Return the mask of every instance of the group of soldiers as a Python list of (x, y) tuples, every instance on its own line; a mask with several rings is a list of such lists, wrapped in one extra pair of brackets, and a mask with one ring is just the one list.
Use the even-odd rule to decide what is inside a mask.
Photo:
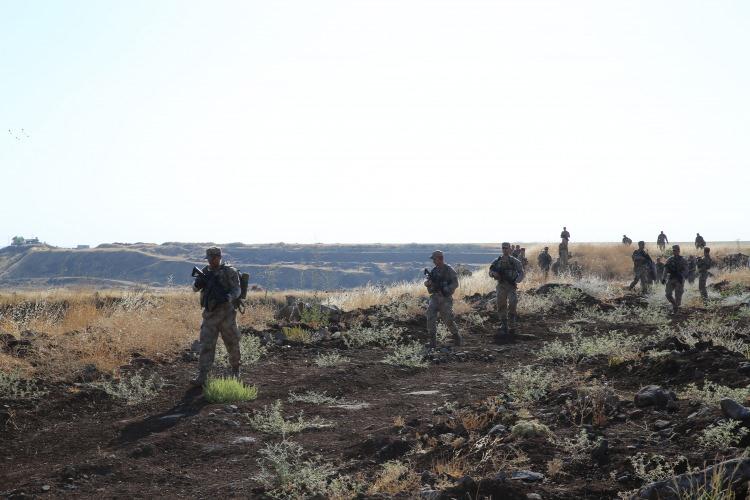
[[(660, 251), (664, 252), (669, 241), (666, 234), (662, 230), (657, 237), (656, 243)], [(706, 241), (700, 233), (696, 233), (695, 244), (695, 249), (701, 249), (706, 247)], [(624, 245), (628, 246), (632, 245), (633, 241), (627, 235), (623, 235), (622, 242)]]
[[(192, 289), (200, 294), (203, 311), (200, 338), (199, 372), (191, 384), (201, 386), (205, 383), (214, 359), (217, 340), (220, 335), (227, 349), (232, 376), (240, 377), (240, 334), (236, 320), (236, 305), (241, 293), (239, 272), (222, 261), (221, 248), (211, 247), (206, 250), (207, 265), (197, 276)], [(518, 284), (522, 282), (528, 262), (524, 248), (505, 242), (501, 244), (502, 254), (489, 265), (489, 275), (496, 280), (496, 309), (500, 323), (494, 340), (498, 343), (512, 342), (518, 326)], [(442, 320), (452, 335), (454, 346), (463, 346), (463, 340), (453, 316), (453, 295), (459, 285), (458, 275), (454, 268), (446, 263), (444, 253), (436, 249), (430, 257), (435, 267), (425, 273), (427, 277), (424, 283), (429, 293), (427, 312), (427, 328), (430, 338), (429, 348), (437, 348), (437, 321)], [(663, 264), (660, 257), (655, 264), (646, 250), (644, 241), (638, 241), (638, 247), (633, 253), (634, 279), (630, 285), (631, 290), (640, 282), (642, 292), (646, 293), (653, 282), (659, 280), (666, 285), (666, 296), (675, 313), (680, 306), (684, 290), (684, 284), (691, 274), (691, 263), (681, 255), (679, 245), (672, 245), (672, 255)], [(713, 261), (702, 237), (698, 234), (696, 238), (696, 248), (703, 248), (703, 256), (694, 260), (693, 277), (697, 269), (700, 293), (705, 301), (708, 297), (706, 284)], [(568, 265), (570, 233), (563, 227), (557, 264)], [(545, 281), (553, 265), (548, 246), (536, 258)], [(668, 240), (663, 230), (656, 241), (662, 251)], [(623, 243), (630, 239), (623, 235)]]

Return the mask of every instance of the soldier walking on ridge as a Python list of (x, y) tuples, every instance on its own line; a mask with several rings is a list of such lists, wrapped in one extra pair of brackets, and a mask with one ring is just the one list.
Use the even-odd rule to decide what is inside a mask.
[(445, 263), (443, 251), (435, 250), (430, 257), (435, 266), (431, 271), (426, 272), (428, 277), (424, 284), (427, 288), (430, 295), (427, 312), (427, 327), (430, 338), (429, 348), (437, 348), (437, 322), (438, 318), (442, 319), (453, 336), (454, 345), (458, 347), (464, 344), (453, 316), (453, 302), (452, 295), (459, 286), (457, 272), (449, 265)]
[(538, 255), (537, 260), (539, 267), (543, 274), (544, 281), (546, 282), (548, 278), (549, 273), (552, 262), (552, 258), (549, 252), (549, 248), (544, 246), (544, 250)]
[(632, 239), (631, 239), (625, 235), (623, 235), (622, 242), (622, 244), (628, 246), (632, 245)]
[(688, 265), (686, 259), (680, 255), (680, 249), (679, 245), (672, 245), (673, 255), (668, 258), (664, 266), (664, 274), (661, 280), (662, 284), (666, 284), (666, 297), (673, 307), (673, 314), (678, 311), (684, 291), (684, 282), (688, 273)]
[(634, 278), (628, 288), (632, 291), (640, 280), (641, 286), (641, 292), (644, 294), (648, 293), (648, 287), (651, 280), (651, 275), (653, 266), (653, 262), (649, 254), (645, 249), (645, 241), (638, 241), (638, 249), (633, 252), (632, 257), (634, 268)]
[(566, 227), (563, 227), (563, 230), (560, 235), (561, 239), (565, 242), (566, 246), (570, 238), (570, 233), (568, 232)]
[(523, 280), (524, 272), (521, 262), (511, 255), (511, 245), (505, 241), (502, 245), (502, 255), (492, 262), (489, 269), (489, 275), (497, 281), (496, 291), (497, 297), (497, 310), (500, 320), (500, 328), (495, 338), (496, 343), (501, 343), (511, 340), (516, 331), (518, 318), (517, 313), (517, 284)]
[(194, 292), (200, 291), (200, 302), (203, 309), (200, 337), (201, 349), (199, 359), (199, 374), (190, 382), (194, 386), (201, 386), (205, 384), (209, 372), (214, 362), (216, 343), (220, 334), (228, 353), (232, 376), (239, 378), (240, 372), (240, 351), (239, 347), (240, 333), (236, 321), (236, 311), (233, 302), (241, 296), (239, 275), (236, 269), (222, 262), (221, 248), (211, 247), (206, 250), (206, 258), (208, 265), (204, 267), (201, 274), (196, 277), (193, 287)]
[(696, 236), (695, 241), (695, 245), (696, 249), (698, 249), (705, 248), (706, 244), (705, 240), (704, 239), (700, 234), (701, 233), (697, 233)]
[(665, 235), (663, 231), (661, 231), (657, 238), (657, 245), (659, 249), (659, 250), (663, 252), (665, 250), (666, 246), (669, 242), (667, 236)]
[(698, 283), (700, 294), (703, 300), (704, 304), (708, 301), (708, 296), (706, 284), (707, 284), (707, 279), (711, 273), (709, 271), (713, 264), (713, 262), (710, 256), (710, 247), (703, 247), (704, 254), (703, 257), (699, 257), (697, 261), (698, 277)]

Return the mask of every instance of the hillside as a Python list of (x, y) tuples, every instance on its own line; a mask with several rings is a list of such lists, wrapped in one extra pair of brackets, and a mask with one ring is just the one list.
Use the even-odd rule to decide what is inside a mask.
[[(108, 244), (89, 249), (68, 249), (46, 246), (24, 247), (7, 247), (0, 250), (0, 285), (16, 287), (42, 287), (70, 285), (115, 287), (143, 285), (155, 286), (184, 285), (190, 282), (190, 270), (193, 265), (201, 265), (204, 249), (212, 243), (187, 243), (169, 242), (162, 244), (135, 243), (131, 244)], [(251, 282), (267, 289), (313, 289), (318, 290), (357, 287), (368, 283), (386, 284), (419, 278), (421, 269), (430, 264), (428, 257), (436, 245), (431, 244), (383, 245), (297, 245), (279, 244), (247, 245), (239, 243), (222, 244), (226, 260), (251, 274)], [(454, 245), (438, 245), (448, 253), (449, 262), (474, 268), (488, 264), (496, 255), (497, 249), (488, 245), (458, 244)]]

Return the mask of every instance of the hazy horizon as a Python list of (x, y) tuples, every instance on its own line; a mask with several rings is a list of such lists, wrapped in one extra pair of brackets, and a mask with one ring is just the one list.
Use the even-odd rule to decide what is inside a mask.
[(623, 235), (652, 242), (661, 229), (673, 240), (691, 241), (698, 231), (709, 241), (748, 240), (750, 70), (744, 51), (750, 44), (750, 4), (742, 2), (703, 3), (659, 2), (386, 1), (192, 2), (179, 1), (110, 3), (46, 1), (0, 4), (0, 127), (0, 161), (5, 189), (1, 202), (0, 239), (30, 235), (60, 246), (120, 241), (371, 242), (555, 241), (566, 224), (574, 241), (618, 241)]

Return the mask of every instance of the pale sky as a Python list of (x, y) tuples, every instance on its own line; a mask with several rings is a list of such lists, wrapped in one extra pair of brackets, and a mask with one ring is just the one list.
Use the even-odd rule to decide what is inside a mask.
[(2, 177), (0, 244), (19, 233), (62, 246), (118, 241), (313, 242), (480, 242), (553, 240), (565, 224), (576, 241), (613, 241), (626, 233), (633, 239), (653, 240), (662, 228), (672, 240), (690, 240), (699, 230), (708, 241), (750, 239), (748, 188), (750, 177), (750, 3), (678, 1), (340, 1), (28, 1), (0, 0), (0, 166)]

